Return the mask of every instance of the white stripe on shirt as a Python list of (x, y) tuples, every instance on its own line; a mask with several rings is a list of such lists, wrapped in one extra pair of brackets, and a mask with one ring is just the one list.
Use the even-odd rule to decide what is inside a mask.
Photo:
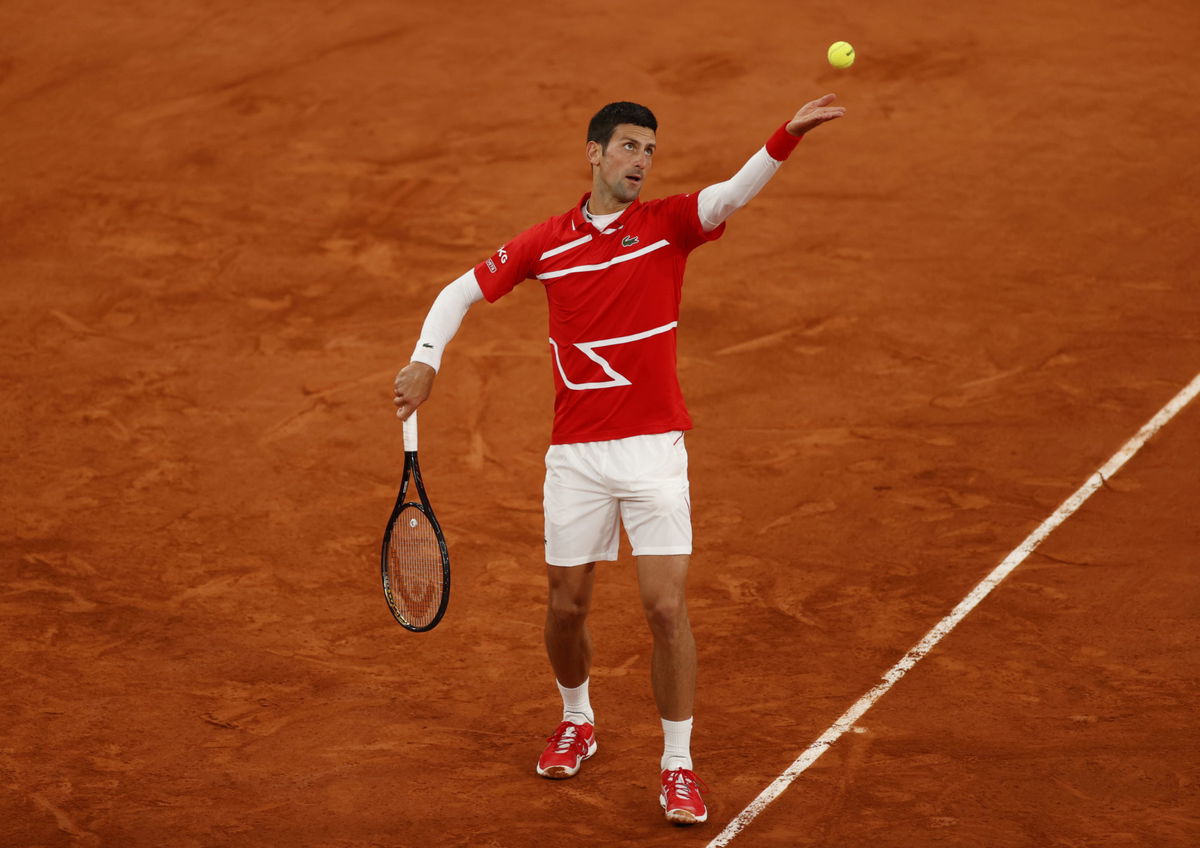
[(543, 261), (551, 257), (559, 254), (590, 241), (592, 237), (590, 234), (583, 237), (554, 248), (543, 253), (539, 259)]
[(669, 240), (663, 239), (637, 251), (617, 256), (610, 260), (599, 264), (577, 266), (561, 270), (551, 271), (536, 275), (537, 279), (544, 280), (553, 279), (575, 273), (603, 270), (617, 264), (635, 259), (666, 246), (670, 244)]

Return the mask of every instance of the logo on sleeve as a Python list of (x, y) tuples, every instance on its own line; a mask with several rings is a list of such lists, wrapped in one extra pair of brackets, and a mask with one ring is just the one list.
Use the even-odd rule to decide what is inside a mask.
[(621, 242), (622, 246), (626, 247), (630, 247), (635, 245), (639, 243), (639, 238), (636, 236), (625, 236)]
[[(508, 255), (504, 245), (502, 245), (497, 249), (496, 256), (499, 260), (500, 264), (505, 264), (508, 260)], [(490, 258), (488, 258), (485, 263), (490, 272), (494, 274), (497, 273), (497, 264)]]

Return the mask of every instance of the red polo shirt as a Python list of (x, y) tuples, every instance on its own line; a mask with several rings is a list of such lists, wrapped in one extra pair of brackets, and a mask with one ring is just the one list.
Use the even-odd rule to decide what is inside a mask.
[(548, 297), (550, 346), (556, 391), (552, 444), (607, 440), (692, 428), (676, 374), (676, 331), (685, 263), (692, 249), (722, 236), (724, 224), (705, 234), (699, 220), (695, 193), (642, 202), (636, 200), (603, 233), (583, 218), (582, 209), (590, 194), (571, 209), (519, 234), (473, 270), (486, 299), (492, 303), (526, 279), (540, 279)]

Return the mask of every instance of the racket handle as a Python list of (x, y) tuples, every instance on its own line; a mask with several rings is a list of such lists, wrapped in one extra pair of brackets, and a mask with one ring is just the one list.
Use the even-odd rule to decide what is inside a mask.
[(417, 412), (414, 410), (406, 420), (402, 423), (404, 447), (405, 452), (416, 452), (418, 449), (418, 439)]

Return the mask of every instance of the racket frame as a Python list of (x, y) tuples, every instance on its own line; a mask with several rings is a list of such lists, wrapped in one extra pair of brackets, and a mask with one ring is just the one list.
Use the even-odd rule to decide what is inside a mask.
[[(434, 628), (441, 620), (447, 609), (450, 591), (450, 566), (448, 549), (441, 527), (430, 505), (423, 483), (418, 460), (416, 418), (415, 410), (404, 423), (405, 454), (401, 487), (386, 527), (381, 546), (381, 575), (384, 593), (390, 612), (399, 624), (413, 632), (425, 632)], [(408, 621), (397, 608), (388, 572), (389, 548), (396, 521), (405, 510), (411, 508), (416, 509), (425, 515), (433, 529), (441, 557), (442, 581), (439, 607), (429, 623), (418, 626)], [(414, 484), (420, 501), (406, 501), (410, 482)]]

